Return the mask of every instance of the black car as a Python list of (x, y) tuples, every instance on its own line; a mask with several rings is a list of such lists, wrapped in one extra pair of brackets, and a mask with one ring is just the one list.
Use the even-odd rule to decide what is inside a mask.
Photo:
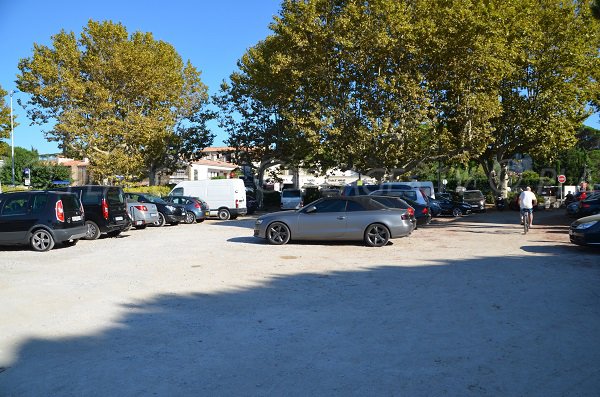
[(210, 209), (208, 203), (197, 197), (185, 196), (167, 196), (163, 199), (170, 203), (181, 205), (185, 207), (186, 213), (185, 223), (190, 224), (196, 222), (200, 223), (204, 221), (209, 215)]
[(427, 197), (427, 200), (433, 217), (436, 217), (442, 214), (442, 208), (438, 199), (435, 199), (431, 197)]
[(41, 252), (51, 250), (57, 242), (66, 245), (75, 245), (80, 238), (86, 236), (87, 228), (84, 222), (84, 215), (80, 201), (76, 195), (64, 192), (42, 191), (29, 191), (0, 194), (0, 245), (30, 245), (33, 250)]
[(403, 197), (402, 199), (410, 205), (414, 210), (414, 215), (416, 219), (418, 225), (426, 225), (430, 223), (432, 218), (431, 210), (429, 206), (421, 204), (407, 198)]
[(256, 199), (251, 195), (247, 193), (246, 196), (246, 200), (247, 214), (249, 215), (254, 213), (258, 208), (258, 203)]
[(383, 196), (369, 195), (372, 199), (390, 208), (408, 209), (407, 213), (410, 221), (417, 226), (417, 221), (415, 216), (415, 212), (414, 208), (410, 205), (405, 200), (398, 197), (390, 196)]
[(593, 215), (578, 219), (571, 224), (569, 233), (570, 241), (575, 244), (582, 245), (591, 245), (600, 246), (600, 215)]
[(444, 198), (435, 199), (435, 200), (440, 208), (440, 215), (451, 215), (456, 217), (472, 213), (472, 207), (470, 204)]
[(593, 193), (595, 194), (588, 195), (586, 199), (579, 201), (577, 215), (578, 217), (583, 216), (595, 215), (600, 213), (600, 193)]
[(152, 224), (155, 226), (161, 227), (168, 223), (172, 225), (176, 225), (186, 220), (186, 208), (182, 205), (168, 202), (160, 198), (160, 197), (145, 193), (127, 192), (125, 194), (127, 198), (143, 203), (152, 203), (156, 205), (159, 212), (159, 219)]
[(480, 190), (465, 190), (460, 196), (462, 202), (470, 205), (473, 212), (486, 212), (485, 202), (486, 203), (485, 197)]
[(88, 231), (85, 239), (92, 240), (99, 238), (101, 234), (106, 234), (113, 237), (118, 235), (131, 226), (127, 206), (122, 188), (114, 186), (92, 185), (85, 185), (62, 188), (58, 188), (53, 190), (75, 193), (82, 203), (85, 214), (85, 221)]

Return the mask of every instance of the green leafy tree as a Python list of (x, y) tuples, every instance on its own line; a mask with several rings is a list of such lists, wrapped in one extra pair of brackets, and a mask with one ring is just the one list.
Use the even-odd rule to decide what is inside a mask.
[(46, 135), (49, 140), (56, 141), (67, 155), (90, 158), (90, 169), (99, 180), (117, 175), (133, 180), (145, 173), (153, 185), (156, 172), (173, 170), (179, 162), (198, 158), (201, 149), (209, 145), (213, 139), (205, 123), (215, 116), (207, 107), (209, 99), (206, 86), (202, 83), (199, 72), (189, 61), (185, 63), (170, 44), (155, 40), (151, 33), (136, 32), (129, 35), (125, 27), (119, 23), (89, 21), (78, 40), (73, 32), (62, 31), (52, 37), (52, 47), (35, 44), (32, 57), (20, 60), (17, 84), (20, 90), (31, 95), (28, 105), (28, 115), (35, 123), (44, 124), (52, 120), (57, 122)]
[(71, 181), (71, 171), (70, 167), (54, 164), (50, 164), (39, 162), (31, 167), (30, 171), (31, 173), (31, 186), (36, 189), (50, 189), (53, 185), (52, 181)]
[[(562, 2), (557, 0), (540, 2), (523, 0), (515, 3), (518, 14), (507, 33), (509, 45), (513, 50), (510, 60), (513, 69), (499, 81), (499, 102), (502, 112), (491, 121), (494, 129), (493, 139), (479, 158), (488, 175), (497, 163), (502, 163), (518, 154), (528, 154), (539, 162), (551, 161), (562, 148), (572, 147), (576, 142), (576, 129), (590, 113), (587, 105), (591, 103), (598, 86), (594, 76), (598, 75), (598, 50), (600, 42), (599, 23), (591, 17), (589, 1)], [(508, 170), (503, 167), (503, 175)]]
[(279, 158), (294, 166), (351, 168), (364, 173), (381, 168), (396, 176), (407, 175), (424, 160), (458, 161), (466, 165), (469, 160), (480, 160), (487, 175), (501, 161), (518, 153), (528, 153), (539, 159), (551, 157), (558, 147), (574, 145), (574, 129), (588, 114), (587, 106), (595, 94), (598, 65), (598, 22), (592, 18), (588, 0), (565, 3), (559, 0), (468, 1), (424, 0), (383, 0), (366, 2), (357, 0), (285, 0), (279, 15), (270, 26), (272, 34), (247, 51), (215, 100), (221, 108), (221, 124), (230, 134), (229, 143), (252, 160)]
[[(34, 149), (30, 150), (20, 147), (14, 147), (14, 155), (15, 184), (23, 184), (23, 169), (32, 167), (39, 162), (39, 153)], [(5, 166), (0, 169), (0, 179), (3, 185), (7, 185), (12, 184), (12, 160), (10, 147), (7, 146), (7, 150), (6, 157), (4, 157), (5, 162)]]
[[(0, 101), (0, 139), (5, 138), (9, 138), (11, 132), (10, 107), (9, 103), (4, 101)], [(3, 90), (0, 85), (0, 98), (3, 98), (9, 95), (8, 91)], [(16, 117), (13, 113), (13, 127), (15, 127), (19, 124), (15, 121)]]

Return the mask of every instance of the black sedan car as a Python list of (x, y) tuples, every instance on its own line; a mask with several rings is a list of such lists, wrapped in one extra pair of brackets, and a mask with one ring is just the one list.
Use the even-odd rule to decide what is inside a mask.
[(600, 213), (600, 193), (595, 193), (589, 196), (585, 199), (579, 202), (579, 207), (578, 211), (577, 216), (584, 216), (595, 215)]
[(407, 198), (402, 199), (411, 206), (414, 210), (414, 215), (416, 219), (417, 225), (426, 225), (430, 223), (432, 218), (431, 210), (429, 206), (423, 205), (416, 202)]
[(571, 224), (569, 233), (570, 241), (575, 244), (582, 245), (589, 245), (600, 246), (600, 215), (591, 215), (593, 216), (584, 217), (577, 220)]
[(186, 220), (186, 211), (184, 206), (168, 202), (160, 198), (160, 197), (145, 193), (127, 192), (125, 194), (127, 198), (142, 203), (151, 203), (155, 204), (159, 212), (159, 219), (152, 224), (155, 226), (161, 227), (168, 223), (174, 226)]
[(440, 208), (440, 215), (451, 215), (456, 217), (472, 213), (472, 206), (468, 203), (452, 200), (445, 198), (440, 198), (435, 200)]

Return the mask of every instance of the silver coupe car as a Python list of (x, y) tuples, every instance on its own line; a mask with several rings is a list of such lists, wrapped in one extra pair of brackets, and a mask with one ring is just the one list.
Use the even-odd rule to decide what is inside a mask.
[(322, 198), (296, 211), (277, 212), (261, 216), (255, 221), (254, 236), (267, 239), (269, 243), (277, 245), (285, 244), (291, 240), (325, 240), (329, 241), (342, 240), (363, 240), (367, 246), (379, 247), (386, 245), (390, 239), (408, 236), (415, 229), (415, 222), (408, 210), (388, 207), (367, 196), (357, 196), (353, 197), (334, 197)]

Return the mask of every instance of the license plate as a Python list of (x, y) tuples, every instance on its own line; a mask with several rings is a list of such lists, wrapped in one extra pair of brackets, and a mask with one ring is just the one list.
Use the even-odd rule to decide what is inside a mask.
[(139, 220), (141, 221), (136, 221), (136, 225), (142, 225), (143, 223), (143, 221)]
[(151, 213), (150, 216), (153, 217), (158, 217), (158, 213)]
[(82, 219), (81, 216), (74, 216), (70, 219), (73, 221), (80, 221)]
[(115, 220), (118, 221), (122, 221), (123, 219), (123, 217), (122, 216), (119, 216), (115, 217)]

